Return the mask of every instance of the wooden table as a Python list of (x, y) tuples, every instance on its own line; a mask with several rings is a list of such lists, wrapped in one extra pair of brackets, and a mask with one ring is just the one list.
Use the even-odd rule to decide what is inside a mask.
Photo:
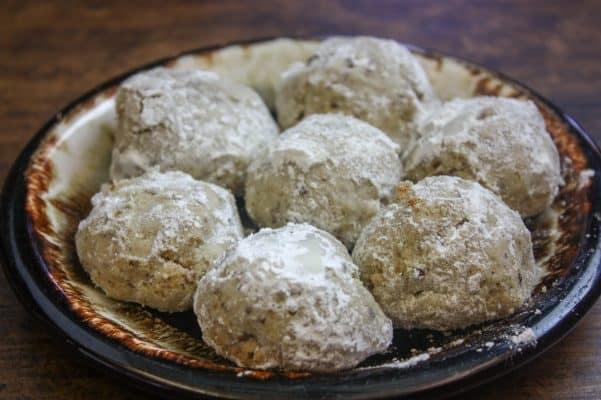
[[(601, 6), (598, 1), (451, 1), (427, 3), (420, 1), (398, 3), (357, 1), (315, 2), (233, 2), (222, 0), (213, 2), (142, 2), (134, 8), (123, 1), (90, 1), (83, 7), (74, 2), (2, 1), (0, 12), (0, 173), (2, 179), (20, 150), (47, 118), (72, 99), (106, 79), (143, 63), (190, 48), (254, 37), (339, 33), (385, 36), (463, 56), (502, 71), (526, 83), (555, 102), (580, 122), (597, 140), (601, 141)], [(47, 331), (46, 327), (30, 316), (19, 304), (2, 276), (0, 280), (0, 399), (123, 399), (147, 396), (93, 368)], [(461, 398), (523, 399), (530, 398), (601, 398), (601, 306), (599, 302), (568, 338), (537, 360), (505, 377), (474, 390)]]

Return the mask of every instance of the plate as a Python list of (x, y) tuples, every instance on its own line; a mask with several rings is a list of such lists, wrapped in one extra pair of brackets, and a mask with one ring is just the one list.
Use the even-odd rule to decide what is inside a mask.
[(15, 163), (4, 185), (0, 211), (1, 250), (5, 274), (20, 300), (88, 358), (147, 390), (175, 397), (211, 396), (250, 399), (343, 397), (349, 399), (395, 397), (419, 394), (434, 398), (462, 391), (501, 375), (533, 359), (569, 332), (601, 293), (600, 245), (601, 195), (601, 157), (597, 146), (575, 121), (529, 88), (499, 73), (458, 58), (409, 46), (425, 69), (437, 94), (443, 99), (481, 95), (503, 96), (532, 99), (542, 112), (549, 131), (561, 155), (564, 183), (554, 204), (542, 214), (526, 221), (532, 233), (536, 259), (547, 271), (530, 302), (507, 319), (444, 334), (421, 330), (395, 330), (393, 345), (387, 353), (371, 357), (352, 370), (330, 374), (245, 370), (216, 355), (201, 339), (202, 335), (191, 312), (164, 314), (133, 304), (111, 300), (93, 285), (78, 263), (74, 248), (74, 233), (80, 220), (90, 211), (89, 199), (107, 179), (115, 122), (114, 97), (120, 82), (135, 72), (159, 65), (175, 68), (202, 68), (212, 70), (254, 87), (271, 107), (273, 102), (274, 85), (280, 73), (291, 63), (308, 58), (319, 40), (271, 39), (194, 50), (149, 64), (110, 80), (71, 103), (47, 122), (28, 144)]

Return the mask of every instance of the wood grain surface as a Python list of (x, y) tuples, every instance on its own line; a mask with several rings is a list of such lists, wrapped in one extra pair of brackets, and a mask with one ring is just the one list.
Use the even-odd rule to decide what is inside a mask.
[[(75, 97), (105, 80), (138, 65), (191, 48), (257, 37), (341, 33), (383, 36), (465, 57), (499, 70), (525, 83), (553, 101), (575, 118), (597, 141), (601, 140), (601, 1), (425, 1), (237, 2), (221, 0), (212, 2), (62, 1), (0, 1), (0, 175), (3, 180), (9, 167), (27, 141), (50, 116)], [(150, 397), (126, 383), (95, 369), (52, 334), (17, 302), (5, 279), (0, 276), (0, 399), (129, 399)], [(527, 366), (461, 396), (470, 399), (517, 399), (540, 398), (573, 399), (601, 399), (601, 303), (596, 305), (571, 334), (551, 350)]]

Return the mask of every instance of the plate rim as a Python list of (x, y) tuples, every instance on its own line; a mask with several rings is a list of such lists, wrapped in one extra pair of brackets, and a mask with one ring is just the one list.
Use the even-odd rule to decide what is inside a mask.
[[(126, 348), (115, 350), (115, 344), (66, 315), (38, 283), (27, 267), (27, 263), (34, 263), (37, 267), (44, 268), (25, 208), (26, 183), (25, 174), (31, 156), (51, 128), (66, 114), (87, 100), (116, 85), (129, 76), (143, 70), (171, 62), (183, 56), (208, 52), (232, 45), (254, 44), (280, 38), (272, 36), (220, 43), (199, 47), (170, 55), (128, 70), (96, 86), (70, 102), (44, 124), (29, 141), (9, 170), (4, 183), (0, 200), (0, 259), (6, 278), (19, 300), (27, 310), (46, 323), (68, 343), (87, 358), (120, 376), (129, 378), (140, 388), (171, 396), (193, 396), (202, 395), (241, 398), (226, 392), (196, 387), (192, 393), (189, 387), (175, 386), (173, 381), (163, 380), (128, 365), (125, 358), (138, 357), (150, 362), (158, 362)], [(595, 174), (590, 192), (591, 196), (591, 209), (585, 231), (591, 235), (580, 244), (578, 257), (586, 260), (582, 269), (591, 273), (589, 286), (579, 280), (569, 289), (568, 296), (582, 289), (585, 294), (577, 296), (576, 302), (559, 321), (550, 327), (539, 337), (535, 346), (531, 346), (516, 354), (509, 354), (510, 359), (495, 357), (492, 364), (432, 385), (422, 386), (419, 391), (396, 390), (376, 393), (370, 391), (346, 393), (349, 398), (365, 398), (415, 395), (420, 394), (430, 397), (446, 396), (459, 393), (504, 375), (537, 357), (555, 344), (571, 331), (601, 295), (601, 220), (592, 217), (595, 212), (601, 212), (601, 153), (598, 146), (589, 134), (571, 117), (550, 101), (528, 86), (483, 64), (443, 52), (400, 42), (413, 51), (429, 56), (441, 56), (461, 63), (481, 68), (496, 77), (526, 90), (528, 94), (548, 107), (569, 127), (571, 134), (577, 137), (585, 154), (590, 167), (594, 166)], [(97, 348), (108, 347), (115, 351), (124, 353), (125, 357), (108, 357)], [(285, 36), (294, 40), (319, 40), (328, 36), (301, 37)], [(259, 382), (239, 379), (240, 384), (256, 388)], [(213, 371), (205, 371), (209, 380), (220, 374)], [(244, 398), (265, 397), (262, 393), (257, 392)], [(582, 248), (595, 249), (591, 254), (582, 254)], [(295, 385), (283, 386), (293, 390), (287, 394), (294, 395)], [(561, 299), (554, 308), (560, 307), (566, 299)]]

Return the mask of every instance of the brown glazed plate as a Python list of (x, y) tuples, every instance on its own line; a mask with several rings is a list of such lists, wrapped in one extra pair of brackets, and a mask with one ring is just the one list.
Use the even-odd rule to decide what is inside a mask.
[(92, 284), (78, 263), (74, 247), (74, 233), (80, 220), (90, 211), (89, 199), (107, 179), (115, 121), (114, 96), (120, 81), (135, 72), (161, 64), (173, 68), (207, 68), (254, 87), (271, 107), (273, 103), (273, 86), (278, 76), (292, 62), (306, 59), (318, 43), (314, 40), (274, 39), (195, 50), (154, 62), (111, 80), (74, 101), (46, 123), (23, 150), (7, 178), (1, 198), (0, 219), (2, 260), (6, 277), (25, 307), (50, 325), (82, 354), (137, 386), (165, 396), (182, 398), (208, 396), (249, 399), (338, 397), (348, 399), (417, 396), (436, 398), (459, 392), (499, 376), (533, 359), (568, 333), (599, 296), (601, 289), (600, 249), (601, 191), (601, 156), (593, 141), (574, 120), (524, 85), (481, 66), (439, 53), (409, 46), (424, 67), (441, 99), (487, 94), (531, 99), (538, 105), (560, 153), (565, 184), (553, 205), (544, 213), (526, 222), (532, 233), (536, 259), (547, 271), (530, 302), (509, 318), (445, 334), (433, 332), (395, 330), (394, 343), (387, 353), (369, 358), (354, 369), (332, 374), (315, 374), (299, 372), (245, 370), (220, 357), (204, 344), (192, 311), (167, 315), (137, 305), (111, 300)]

